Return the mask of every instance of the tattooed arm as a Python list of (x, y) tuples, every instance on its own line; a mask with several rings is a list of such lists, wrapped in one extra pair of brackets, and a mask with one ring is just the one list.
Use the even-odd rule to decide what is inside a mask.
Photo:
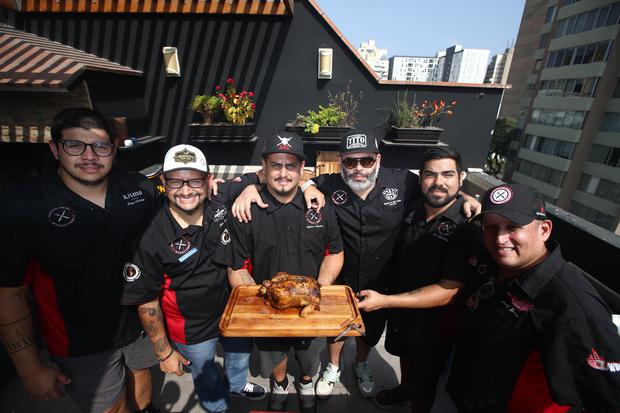
[(160, 368), (162, 372), (174, 374), (179, 376), (183, 375), (182, 364), (189, 365), (189, 361), (173, 348), (168, 339), (164, 324), (162, 311), (158, 300), (154, 300), (138, 306), (138, 312), (139, 318), (145, 331), (148, 335), (153, 346), (154, 351), (160, 362)]
[(64, 396), (57, 384), (70, 384), (70, 378), (58, 370), (42, 365), (36, 346), (27, 294), (29, 290), (27, 286), (12, 288), (0, 287), (0, 338), (6, 350), (13, 362), (18, 375), (21, 379), (28, 394), (31, 398), (48, 400), (57, 399)]

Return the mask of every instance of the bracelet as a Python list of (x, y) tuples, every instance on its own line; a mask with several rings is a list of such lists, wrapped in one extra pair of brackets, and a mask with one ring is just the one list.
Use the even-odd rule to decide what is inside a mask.
[(174, 350), (172, 346), (171, 345), (171, 350), (169, 354), (165, 357), (163, 358), (159, 358), (161, 357), (157, 356), (158, 361), (160, 362), (164, 362), (173, 354)]
[(302, 194), (309, 186), (316, 186), (316, 185), (313, 180), (309, 179), (311, 180), (306, 181), (301, 187)]

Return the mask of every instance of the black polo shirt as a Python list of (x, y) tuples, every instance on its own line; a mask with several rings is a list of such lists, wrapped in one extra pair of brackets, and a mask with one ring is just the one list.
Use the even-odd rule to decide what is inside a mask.
[[(464, 283), (469, 270), (466, 259), (473, 253), (474, 239), (479, 237), (479, 225), (469, 223), (462, 214), (464, 199), (459, 196), (451, 206), (442, 214), (427, 222), (423, 199), (416, 201), (413, 209), (404, 220), (398, 238), (395, 255), (393, 276), (389, 278), (388, 289), (390, 294), (403, 293), (437, 283), (442, 279)], [(446, 324), (449, 311), (446, 307), (423, 309), (392, 309), (387, 327), (412, 347), (431, 347), (445, 342)]]
[(286, 204), (281, 203), (270, 194), (265, 186), (260, 192), (261, 199), (270, 206), (264, 209), (252, 205), (252, 220), (248, 223), (241, 223), (235, 219), (228, 220), (228, 224), (232, 240), (223, 236), (218, 249), (217, 261), (236, 270), (242, 268), (248, 259), (251, 266), (251, 273), (257, 285), (273, 277), (279, 270), (294, 274), (318, 277), (320, 266), (326, 254), (336, 254), (342, 251), (342, 240), (333, 207), (328, 203), (319, 213), (313, 209), (307, 210), (302, 192), (298, 190), (292, 201)]
[(160, 298), (160, 304), (165, 316), (168, 335), (173, 341), (184, 344), (195, 344), (219, 336), (218, 324), (225, 307), (230, 291), (226, 267), (216, 264), (213, 259), (216, 250), (229, 213), (229, 203), (236, 198), (245, 187), (256, 182), (255, 174), (243, 175), (239, 182), (230, 181), (219, 185), (217, 197), (210, 201), (205, 201), (202, 226), (192, 225), (183, 229), (172, 215), (168, 206), (161, 209), (145, 232), (131, 261), (126, 264), (124, 272), (125, 284), (122, 303), (128, 305), (137, 305)]
[[(495, 282), (496, 267), (488, 257), (479, 254), (470, 258), (471, 277), (463, 297), (466, 302), (466, 316), (462, 334), (459, 340), (449, 383), (449, 393), (458, 405), (471, 411), (505, 412), (511, 402), (524, 403), (544, 393), (535, 381), (522, 378), (522, 370), (532, 371), (531, 360), (538, 360), (544, 373), (552, 400), (559, 405), (574, 406), (597, 412), (620, 412), (620, 339), (617, 328), (612, 322), (609, 309), (592, 286), (575, 267), (571, 266), (561, 256), (560, 247), (551, 240), (547, 245), (550, 253), (544, 261), (513, 279)], [(519, 384), (518, 400), (510, 400), (517, 397), (514, 391)]]
[(420, 198), (419, 181), (418, 176), (407, 170), (386, 168), (381, 167), (374, 187), (365, 200), (356, 195), (345, 182), (339, 174), (325, 174), (313, 179), (317, 186), (334, 204), (344, 244), (345, 255), (343, 268), (341, 272), (342, 281), (357, 291), (365, 289), (385, 290), (390, 263), (400, 226), (410, 208), (413, 199)]
[(61, 356), (78, 356), (96, 353), (117, 348), (135, 339), (141, 331), (135, 309), (123, 307), (120, 303), (123, 285), (121, 271), (137, 241), (159, 205), (154, 186), (141, 175), (123, 173), (113, 169), (110, 175), (104, 209), (71, 192), (62, 182), (54, 169), (46, 176), (23, 185), (18, 190), (6, 194), (0, 204), (0, 285), (4, 287), (16, 287), (28, 282), (35, 301), (43, 335), (51, 354)]

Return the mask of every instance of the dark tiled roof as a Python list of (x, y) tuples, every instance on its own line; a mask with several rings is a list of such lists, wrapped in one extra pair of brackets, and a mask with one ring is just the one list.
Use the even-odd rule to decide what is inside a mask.
[(66, 91), (71, 84), (86, 70), (138, 76), (143, 75), (141, 71), (133, 69), (59, 43), (25, 32), (17, 30), (9, 26), (0, 24), (0, 90), (26, 91), (31, 90), (51, 90)]

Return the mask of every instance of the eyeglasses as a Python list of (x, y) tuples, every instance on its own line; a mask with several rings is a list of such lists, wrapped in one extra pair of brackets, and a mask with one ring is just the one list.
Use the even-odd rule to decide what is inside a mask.
[(491, 279), (489, 281), (481, 285), (475, 294), (469, 297), (468, 306), (472, 312), (478, 307), (480, 300), (486, 300), (490, 298), (495, 294), (495, 290), (494, 283)]
[(342, 164), (348, 169), (352, 169), (356, 167), (358, 163), (365, 168), (369, 168), (373, 166), (376, 162), (376, 158), (372, 157), (362, 157), (360, 158), (342, 158)]
[(175, 179), (166, 179), (165, 182), (167, 186), (171, 189), (180, 189), (186, 184), (191, 188), (199, 188), (203, 187), (206, 178), (194, 178), (189, 180)]
[(90, 147), (94, 154), (101, 157), (107, 157), (112, 155), (114, 151), (114, 144), (107, 142), (95, 142), (90, 144), (77, 140), (61, 140), (60, 143), (66, 153), (72, 156), (78, 156), (82, 155), (85, 151), (87, 146)]

